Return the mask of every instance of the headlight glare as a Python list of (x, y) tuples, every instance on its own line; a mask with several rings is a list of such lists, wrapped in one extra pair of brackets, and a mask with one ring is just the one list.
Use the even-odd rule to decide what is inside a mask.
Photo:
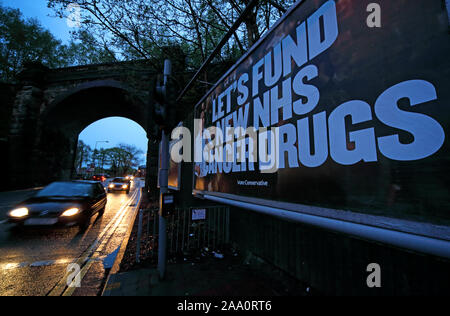
[(60, 216), (67, 217), (68, 217), (76, 215), (81, 211), (77, 208), (72, 208), (67, 210)]
[(123, 189), (127, 189), (129, 187), (127, 185), (123, 185), (122, 187)]
[(29, 210), (26, 208), (20, 208), (12, 210), (9, 214), (12, 217), (19, 218), (27, 216), (29, 214)]

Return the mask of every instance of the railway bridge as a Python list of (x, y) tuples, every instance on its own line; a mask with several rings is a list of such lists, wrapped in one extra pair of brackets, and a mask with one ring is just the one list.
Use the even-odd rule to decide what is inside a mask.
[(50, 69), (38, 63), (27, 64), (19, 76), (19, 83), (9, 91), (10, 113), (9, 127), (7, 131), (7, 158), (9, 185), (15, 188), (22, 188), (44, 184), (57, 179), (68, 179), (73, 175), (78, 136), (82, 130), (95, 121), (108, 117), (117, 116), (128, 118), (138, 123), (147, 133), (149, 139), (148, 166), (149, 174), (156, 174), (156, 169), (157, 143), (151, 135), (155, 127), (152, 121), (150, 106), (150, 90), (158, 72), (153, 65), (145, 61), (137, 61), (83, 66), (55, 69)]

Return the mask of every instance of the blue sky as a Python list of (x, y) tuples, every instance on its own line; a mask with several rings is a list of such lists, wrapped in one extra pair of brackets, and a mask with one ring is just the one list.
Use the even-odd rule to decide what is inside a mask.
[[(145, 163), (148, 141), (145, 130), (138, 124), (131, 120), (120, 117), (112, 117), (110, 118), (102, 119), (90, 125), (81, 132), (79, 136), (80, 140), (89, 145), (94, 149), (97, 142), (97, 149), (104, 148), (106, 149), (114, 147), (122, 143), (134, 145), (140, 149), (145, 153), (140, 157), (143, 165)], [(102, 142), (104, 141), (108, 141), (108, 143)]]
[[(79, 138), (89, 145), (94, 149), (97, 141), (109, 141), (109, 143), (98, 143), (97, 148), (109, 148), (114, 147), (121, 143), (131, 144), (141, 149), (145, 153), (141, 157), (144, 164), (146, 156), (148, 141), (145, 132), (142, 127), (133, 121), (124, 118), (116, 117), (108, 118), (95, 122), (82, 131)], [(70, 42), (70, 32), (71, 28), (67, 25), (66, 20), (54, 17), (53, 10), (47, 7), (47, 0), (0, 0), (0, 4), (7, 7), (18, 8), (26, 18), (35, 18), (40, 21), (41, 25), (48, 30), (58, 39), (65, 43)]]
[(44, 27), (50, 31), (57, 38), (66, 43), (70, 41), (70, 33), (71, 28), (68, 27), (65, 19), (55, 18), (57, 17), (50, 17), (54, 14), (52, 9), (47, 8), (47, 0), (0, 0), (0, 3), (4, 6), (21, 9), (20, 10), (26, 18), (35, 18), (39, 20)]

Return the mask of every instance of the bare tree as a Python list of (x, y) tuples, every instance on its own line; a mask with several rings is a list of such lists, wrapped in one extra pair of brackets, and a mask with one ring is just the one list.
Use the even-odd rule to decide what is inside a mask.
[(109, 164), (111, 168), (112, 173), (117, 176), (124, 175), (128, 173), (131, 173), (133, 169), (137, 168), (142, 162), (141, 155), (142, 157), (143, 152), (142, 150), (133, 145), (123, 144), (118, 144), (120, 146), (104, 150), (105, 154), (105, 158), (104, 163)]
[[(176, 44), (181, 46), (187, 55), (191, 65), (195, 69), (204, 61), (247, 5), (250, 0), (129, 0), (125, 1), (107, 0), (48, 0), (48, 7), (53, 8), (58, 17), (67, 17), (66, 7), (72, 3), (78, 4), (82, 11), (81, 17), (82, 27), (75, 35), (88, 30), (96, 40), (98, 45), (104, 47), (115, 56), (119, 56), (122, 60), (141, 58), (150, 60), (163, 54), (163, 47)], [(259, 39), (262, 34), (277, 20), (295, 0), (261, 0), (251, 14), (245, 18), (243, 27), (239, 28), (219, 57), (224, 59), (237, 58), (236, 53), (242, 54)]]
[(78, 172), (82, 169), (83, 165), (83, 164), (88, 163), (90, 158), (92, 154), (92, 150), (90, 146), (86, 144), (81, 140), (78, 141), (78, 142), (76, 158), (75, 163), (76, 168)]

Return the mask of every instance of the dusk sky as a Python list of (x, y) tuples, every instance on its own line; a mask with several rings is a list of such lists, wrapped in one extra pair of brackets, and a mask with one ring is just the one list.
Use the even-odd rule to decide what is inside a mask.
[[(145, 163), (148, 141), (144, 129), (136, 123), (128, 119), (119, 117), (108, 118), (95, 122), (89, 126), (80, 134), (79, 139), (91, 146), (94, 150), (97, 141), (109, 141), (109, 143), (98, 143), (97, 148), (109, 148), (114, 147), (121, 143), (133, 145), (141, 149), (144, 153), (141, 157), (143, 165)], [(70, 29), (65, 20), (53, 17), (54, 13), (52, 9), (47, 8), (47, 0), (0, 0), (0, 4), (7, 7), (18, 8), (26, 18), (35, 18), (40, 21), (41, 25), (50, 31), (58, 39), (65, 43), (70, 42)]]
[(4, 6), (20, 9), (23, 15), (27, 18), (35, 18), (40, 21), (43, 27), (47, 29), (57, 38), (61, 40), (65, 43), (70, 41), (70, 29), (67, 25), (66, 20), (53, 17), (54, 13), (52, 9), (47, 8), (47, 0), (0, 0), (0, 4)]
[[(121, 143), (134, 145), (142, 150), (144, 154), (140, 157), (144, 165), (147, 151), (148, 141), (145, 130), (138, 124), (131, 120), (120, 117), (112, 117), (97, 121), (86, 128), (80, 133), (79, 139), (88, 144), (94, 149), (97, 142), (97, 149), (104, 148), (106, 149), (114, 147)], [(102, 142), (107, 140), (109, 143)]]

